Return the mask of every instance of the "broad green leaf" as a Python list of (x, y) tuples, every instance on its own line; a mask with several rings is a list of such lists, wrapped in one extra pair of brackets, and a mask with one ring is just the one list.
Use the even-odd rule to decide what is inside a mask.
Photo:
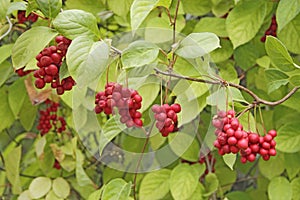
[(30, 194), (33, 199), (38, 199), (44, 196), (50, 191), (52, 183), (51, 179), (47, 177), (38, 177), (34, 179), (33, 179), (29, 186), (29, 190)]
[(289, 79), (289, 82), (295, 86), (300, 86), (300, 75), (293, 75), (295, 76), (291, 76)]
[(199, 184), (198, 182), (197, 187), (193, 194), (192, 195), (189, 199), (190, 200), (203, 200), (204, 198), (202, 196), (205, 191), (205, 190), (204, 186), (200, 183)]
[(277, 141), (276, 149), (277, 149), (283, 152), (290, 153), (294, 153), (300, 151), (300, 140), (299, 127), (298, 123), (290, 123), (283, 125), (278, 131), (278, 135), (275, 139), (276, 143)]
[(1, 121), (0, 126), (0, 131), (1, 131), (6, 128), (9, 128), (13, 123), (15, 118), (14, 117), (12, 110), (10, 108), (8, 100), (8, 91), (6, 91), (6, 88), (2, 88), (0, 91), (0, 103), (1, 101), (0, 108), (1, 112), (0, 113), (0, 117)]
[(50, 190), (46, 196), (45, 200), (63, 200), (63, 199), (58, 197), (54, 192), (53, 190)]
[(54, 30), (47, 27), (37, 26), (39, 27), (34, 27), (23, 33), (17, 40), (13, 47), (12, 52), (12, 60), (13, 66), (16, 70), (23, 67), (37, 55), (57, 34)]
[(271, 63), (279, 69), (283, 71), (287, 72), (291, 71), (295, 69), (292, 57), (289, 54), (286, 48), (282, 42), (276, 38), (272, 36), (267, 36), (267, 38), (265, 44), (266, 51), (271, 60)]
[(117, 117), (111, 117), (105, 124), (103, 128), (100, 136), (99, 147), (99, 154), (101, 155), (104, 149), (109, 142), (118, 135), (125, 129), (125, 126), (118, 123), (118, 121)]
[(224, 18), (208, 17), (202, 17), (195, 27), (193, 31), (194, 32), (211, 32), (215, 34), (220, 37), (228, 37), (227, 30), (226, 32), (225, 20)]
[(288, 75), (287, 75), (279, 70), (275, 69), (269, 69), (265, 70), (266, 77), (269, 82), (267, 83), (268, 85), (268, 93), (270, 93), (276, 90), (280, 87), (287, 84), (289, 82), (288, 77), (289, 79)]
[(291, 180), (299, 173), (300, 167), (300, 161), (299, 152), (295, 153), (285, 153), (284, 156), (284, 163), (286, 170), (287, 173), (290, 180)]
[(20, 169), (21, 154), (22, 146), (20, 146), (15, 148), (11, 151), (10, 151), (6, 157), (4, 157), (6, 171), (6, 175), (9, 181), (12, 185), (12, 190), (13, 194), (20, 194), (22, 191), (22, 187), (20, 179), (20, 172), (19, 167)]
[(157, 7), (160, 6), (167, 8), (169, 8), (172, 2), (172, 0), (159, 0), (156, 5)]
[(0, 87), (2, 86), (9, 77), (9, 76), (13, 71), (13, 69), (10, 62), (6, 61), (5, 61), (1, 63), (0, 64), (0, 72), (1, 76), (0, 77)]
[(159, 0), (134, 0), (134, 1), (131, 6), (130, 10), (131, 28), (134, 31), (136, 31), (149, 14), (152, 10), (155, 7)]
[(89, 195), (88, 200), (96, 200), (101, 199), (101, 196), (103, 191), (106, 186), (107, 185), (103, 185), (101, 188), (95, 191)]
[(248, 200), (252, 200), (250, 196), (246, 193), (241, 191), (233, 191), (235, 192), (231, 192), (227, 194), (226, 195), (227, 199), (230, 200), (241, 200), (239, 199)]
[(96, 17), (92, 14), (91, 13), (80, 10), (72, 9), (74, 10), (67, 10), (62, 12), (58, 14), (58, 16), (54, 19), (53, 24), (56, 30), (66, 37), (73, 40), (77, 37), (82, 36), (89, 38), (94, 40), (99, 39), (99, 31), (97, 25), (97, 21)]
[(137, 67), (139, 67), (152, 63), (158, 56), (159, 52), (159, 48), (155, 45), (149, 42), (143, 41), (137, 41), (132, 43), (123, 51), (121, 59), (123, 64), (123, 67), (126, 69)]
[(122, 17), (126, 18), (133, 0), (123, 0), (122, 2), (122, 6), (120, 6), (120, 1), (118, 0), (109, 0), (108, 2), (107, 0), (107, 4), (109, 9), (110, 10), (117, 15)]
[(300, 14), (299, 14), (291, 21), (278, 33), (278, 37), (284, 44), (288, 50), (294, 53), (299, 54), (300, 54)]
[(197, 187), (199, 177), (195, 176), (196, 171), (190, 166), (187, 164), (179, 164), (172, 170), (170, 180), (170, 187), (171, 193), (174, 199), (177, 200), (189, 199), (192, 195), (196, 189)]
[(7, 15), (11, 14), (13, 11), (22, 10), (26, 10), (26, 3), (24, 2), (14, 2), (10, 3), (10, 4), (7, 11)]
[(83, 36), (80, 36), (73, 40), (71, 44), (68, 49), (66, 57), (67, 61), (67, 65), (71, 76), (72, 76), (79, 86), (86, 85), (92, 81), (100, 77), (100, 76), (106, 68), (109, 55), (109, 46), (105, 42), (101, 41), (95, 42), (91, 39), (87, 38)]
[(19, 113), (23, 105), (25, 99), (27, 95), (26, 90), (23, 79), (20, 79), (16, 81), (9, 87), (8, 100), (10, 107), (16, 119), (17, 118), (18, 118)]
[(212, 0), (213, 5), (212, 9), (212, 13), (217, 17), (221, 17), (228, 13), (233, 6), (234, 8), (234, 1), (232, 0), (215, 0), (217, 1)]
[(171, 174), (171, 170), (166, 169), (162, 169), (157, 171), (148, 173), (143, 179), (140, 186), (139, 193), (139, 198), (145, 200), (154, 200), (161, 199), (169, 192), (170, 188), (169, 180)]
[(2, 20), (5, 20), (5, 18), (7, 14), (6, 15), (7, 11), (7, 10), (10, 4), (10, 0), (0, 0), (0, 24)]
[(205, 185), (206, 191), (204, 195), (203, 196), (207, 197), (214, 193), (218, 189), (219, 183), (217, 176), (213, 173), (210, 173), (205, 176)]
[(270, 182), (268, 188), (268, 195), (270, 200), (291, 200), (292, 198), (292, 187), (289, 181), (284, 177), (274, 177)]
[(210, 0), (203, 0), (199, 1), (191, 0), (184, 0), (180, 3), (182, 3), (185, 13), (191, 14), (197, 16), (205, 15), (205, 14), (209, 12), (211, 8), (211, 4)]
[(11, 54), (12, 49), (14, 44), (5, 44), (1, 46), (0, 49), (0, 64), (8, 58)]
[(293, 179), (291, 183), (292, 189), (292, 199), (295, 200), (300, 200), (300, 179), (299, 177), (294, 179)]
[(263, 23), (266, 15), (267, 8), (267, 4), (265, 1), (257, 0), (253, 0), (249, 1), (243, 1), (238, 4), (230, 11), (228, 16), (226, 20), (226, 28), (230, 39), (233, 44), (234, 49), (241, 45), (246, 43), (252, 39), (256, 35)]
[(198, 160), (200, 148), (199, 144), (195, 139), (194, 137), (188, 134), (181, 132), (176, 133), (178, 134), (173, 134), (168, 137), (168, 143), (170, 146), (170, 147), (175, 154), (186, 160), (193, 162), (197, 162)]
[(222, 188), (224, 192), (231, 189), (231, 187), (236, 180), (237, 176), (237, 174), (236, 170), (231, 170), (226, 166), (223, 167), (218, 167), (218, 171), (217, 169), (216, 172), (215, 172), (218, 178), (219, 182), (219, 184)]
[(36, 0), (38, 7), (45, 16), (49, 18), (55, 18), (58, 14), (59, 13), (62, 6), (62, 0)]
[(76, 9), (80, 8), (82, 10), (93, 13), (95, 16), (99, 15), (99, 12), (103, 10), (105, 10), (105, 5), (104, 7), (105, 1), (103, 4), (102, 0), (84, 0), (86, 1), (78, 0), (73, 0), (71, 1), (65, 1), (65, 4), (68, 9)]
[[(262, 159), (259, 160), (259, 164), (258, 164), (261, 174), (269, 179), (271, 179), (279, 175), (284, 172), (285, 166), (284, 168), (284, 163), (283, 159), (279, 156), (274, 156), (276, 157), (271, 157), (270, 160), (266, 161), (265, 161)], [(276, 168), (272, 167), (272, 166), (276, 165)], [(273, 168), (272, 169), (272, 170), (269, 169)]]
[(300, 10), (300, 1), (298, 0), (280, 0), (276, 12), (276, 19), (278, 26), (278, 32), (279, 32), (292, 20), (299, 14)]
[(26, 190), (24, 191), (19, 195), (17, 200), (32, 200), (29, 190)]
[(83, 186), (92, 184), (92, 182), (91, 180), (86, 173), (83, 167), (84, 157), (81, 151), (77, 149), (76, 150), (76, 171), (75, 171), (77, 182), (79, 186)]
[(256, 59), (256, 62), (259, 66), (264, 68), (267, 69), (270, 67), (270, 62), (271, 64), (270, 58), (267, 56), (263, 56), (263, 57)]
[(190, 34), (180, 42), (178, 49), (174, 52), (178, 55), (184, 58), (196, 58), (204, 55), (209, 53), (214, 50), (220, 47), (219, 40), (219, 39), (214, 33), (210, 33), (207, 32), (203, 33), (192, 33)]
[(120, 178), (116, 178), (116, 179), (111, 180), (105, 187), (102, 194), (102, 198), (100, 199), (107, 200), (127, 200), (130, 194), (131, 190), (131, 186), (132, 186), (131, 182), (127, 183), (127, 182)]
[(70, 193), (70, 187), (68, 182), (64, 179), (60, 177), (57, 178), (53, 180), (53, 184), (52, 187), (53, 191), (56, 195), (57, 196), (64, 199), (68, 197)]
[(210, 54), (212, 61), (216, 62), (217, 63), (224, 61), (228, 59), (232, 56), (233, 52), (233, 48), (232, 44), (229, 40), (225, 39), (221, 39), (220, 42), (221, 48), (216, 49), (210, 53)]
[(156, 99), (158, 95), (160, 90), (160, 86), (158, 84), (148, 83), (150, 84), (145, 84), (138, 88), (138, 91), (139, 93), (145, 101), (143, 101), (142, 108), (138, 111), (142, 112), (146, 111), (153, 103), (155, 99)]
[(237, 156), (238, 155), (234, 154), (230, 153), (232, 154), (226, 154), (223, 156), (222, 157), (226, 165), (232, 170), (233, 170), (233, 167), (236, 161)]
[(31, 104), (31, 102), (27, 96), (24, 101), (23, 105), (19, 113), (19, 118), (21, 123), (25, 130), (30, 131), (33, 126), (37, 115), (37, 111), (38, 107)]

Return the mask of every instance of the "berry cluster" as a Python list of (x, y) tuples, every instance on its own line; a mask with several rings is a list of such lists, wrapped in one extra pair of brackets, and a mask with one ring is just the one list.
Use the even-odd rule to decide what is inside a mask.
[(24, 67), (21, 68), (15, 71), (18, 75), (18, 76), (22, 77), (25, 76), (30, 73), (34, 71), (35, 70), (25, 70), (27, 71), (23, 70), (26, 68)]
[[(59, 103), (54, 102), (48, 99), (45, 101), (46, 107), (46, 109), (44, 110), (40, 110), (39, 113), (40, 114), (39, 121), (37, 128), (41, 133), (42, 136), (48, 133), (51, 129), (54, 125), (54, 127), (57, 132), (58, 133), (62, 133), (65, 129), (66, 131), (66, 123), (65, 119), (61, 116), (58, 116), (57, 113), (59, 105)], [(58, 127), (59, 123), (60, 125), (60, 127)]]
[(275, 147), (276, 143), (273, 139), (275, 138), (277, 134), (275, 130), (271, 130), (264, 136), (260, 136), (256, 133), (248, 132), (244, 131), (242, 126), (237, 118), (235, 118), (235, 112), (232, 110), (227, 111), (229, 112), (220, 111), (217, 116), (212, 120), (213, 126), (217, 128), (215, 132), (217, 138), (214, 143), (214, 145), (218, 150), (219, 154), (222, 155), (229, 153), (236, 153), (240, 152), (241, 158), (241, 162), (245, 163), (248, 161), (252, 162), (256, 160), (256, 155), (259, 154), (263, 157), (264, 160), (268, 160), (271, 156), (275, 156), (276, 152)]
[(62, 169), (61, 168), (61, 166), (58, 160), (55, 159), (55, 161), (53, 167), (54, 168), (58, 170)]
[(216, 161), (216, 160), (211, 153), (210, 151), (209, 154), (205, 156), (202, 155), (200, 159), (199, 158), (199, 163), (201, 164), (205, 163), (206, 167), (205, 173), (201, 176), (201, 179), (205, 178), (205, 174), (206, 175), (209, 173), (207, 161), (208, 161), (211, 166), (211, 172), (215, 172), (215, 168), (214, 168)]
[(17, 15), (18, 21), (20, 24), (24, 24), (27, 20), (28, 21), (32, 23), (37, 21), (38, 17), (39, 16), (33, 13), (30, 13), (26, 18), (26, 11), (20, 10), (19, 10)]
[(171, 105), (165, 104), (161, 106), (156, 104), (152, 106), (152, 110), (155, 114), (154, 116), (157, 122), (156, 121), (156, 126), (159, 130), (163, 137), (167, 137), (169, 134), (169, 133), (178, 131), (178, 121), (177, 112), (178, 114), (181, 110), (181, 106), (178, 104), (173, 104)]
[(36, 56), (37, 66), (40, 68), (34, 72), (34, 77), (36, 78), (35, 82), (35, 86), (39, 89), (45, 88), (46, 83), (51, 83), (51, 87), (56, 89), (57, 95), (62, 95), (66, 91), (71, 90), (75, 83), (71, 76), (67, 77), (60, 81), (59, 76), (59, 72), (61, 64), (62, 66), (62, 61), (66, 54), (68, 47), (72, 41), (62, 36), (56, 37), (57, 46), (51, 46), (44, 49)]
[(266, 38), (267, 35), (271, 35), (275, 37), (277, 36), (276, 30), (277, 32), (277, 25), (276, 18), (275, 14), (272, 18), (272, 21), (270, 27), (265, 31), (265, 35), (261, 38), (261, 42), (265, 42)]
[(114, 114), (113, 108), (116, 107), (120, 116), (120, 122), (126, 124), (127, 128), (134, 127), (142, 127), (143, 123), (141, 119), (142, 114), (137, 110), (141, 108), (142, 97), (138, 93), (136, 90), (130, 89), (124, 87), (120, 84), (116, 83), (108, 83), (105, 87), (105, 91), (102, 91), (96, 94), (95, 103), (96, 104), (95, 109), (96, 114), (103, 112), (107, 115)]

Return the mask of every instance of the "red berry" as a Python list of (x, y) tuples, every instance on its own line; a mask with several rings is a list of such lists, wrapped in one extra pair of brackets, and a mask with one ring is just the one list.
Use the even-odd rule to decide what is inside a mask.
[(274, 138), (277, 136), (277, 132), (275, 130), (271, 130), (267, 133), (270, 135)]
[(45, 67), (51, 64), (52, 64), (53, 60), (52, 61), (51, 57), (47, 56), (42, 56), (40, 60), (40, 63), (42, 67)]
[(227, 141), (229, 145), (235, 145), (237, 143), (237, 139), (234, 137), (229, 137)]
[(39, 78), (38, 77), (35, 81), (35, 85), (38, 89), (42, 89), (45, 85), (45, 83), (43, 79)]
[(251, 162), (253, 162), (257, 159), (256, 158), (255, 154), (251, 154), (247, 156), (247, 160)]
[(254, 133), (250, 133), (248, 137), (249, 137), (249, 141), (254, 144), (254, 143), (258, 143), (259, 141), (259, 136), (258, 135)]
[(246, 149), (248, 146), (248, 141), (245, 139), (240, 139), (237, 144), (238, 147), (242, 149)]
[(276, 150), (272, 148), (273, 149), (269, 149), (269, 155), (272, 156), (276, 156)]
[(173, 104), (172, 103), (171, 108), (175, 113), (179, 113), (181, 111), (181, 107), (180, 104), (176, 103), (177, 104)]
[(264, 141), (268, 142), (272, 142), (270, 141), (274, 138), (270, 135), (268, 134), (263, 137), (264, 139)]

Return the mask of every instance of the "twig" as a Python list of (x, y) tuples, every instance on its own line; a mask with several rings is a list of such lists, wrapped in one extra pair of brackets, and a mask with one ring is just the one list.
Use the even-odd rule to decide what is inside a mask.
[(173, 45), (176, 41), (176, 24), (178, 13), (180, 2), (180, 0), (177, 0), (177, 2), (174, 18), (172, 26), (173, 24)]
[(9, 29), (1, 36), (0, 37), (0, 41), (10, 33), (12, 29), (13, 25), (8, 16), (6, 16), (6, 18), (9, 24)]
[(176, 78), (188, 80), (196, 82), (200, 82), (204, 83), (220, 85), (233, 87), (244, 91), (250, 95), (254, 100), (253, 104), (257, 105), (262, 104), (264, 104), (270, 106), (275, 106), (280, 104), (284, 102), (290, 98), (293, 94), (297, 92), (300, 87), (298, 86), (294, 87), (288, 94), (281, 99), (277, 101), (273, 101), (275, 102), (265, 100), (257, 96), (254, 92), (247, 88), (241, 85), (229, 82), (223, 81), (225, 80), (212, 81), (196, 78), (189, 77), (175, 74), (169, 72), (165, 72), (155, 68), (156, 73), (168, 76), (176, 77)]

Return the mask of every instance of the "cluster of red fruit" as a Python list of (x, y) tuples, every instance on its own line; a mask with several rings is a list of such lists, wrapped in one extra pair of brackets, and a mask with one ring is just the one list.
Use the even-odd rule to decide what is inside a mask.
[(105, 91), (102, 91), (96, 94), (95, 103), (96, 104), (95, 109), (96, 114), (103, 112), (107, 115), (114, 114), (114, 107), (118, 108), (118, 112), (120, 115), (120, 122), (126, 124), (127, 128), (134, 127), (142, 127), (143, 123), (141, 119), (142, 114), (137, 110), (141, 108), (142, 97), (138, 93), (136, 90), (130, 89), (124, 87), (120, 84), (111, 82), (113, 83), (108, 83), (105, 87)]
[(276, 30), (277, 32), (277, 25), (276, 18), (275, 14), (272, 18), (272, 21), (270, 27), (265, 31), (265, 35), (261, 38), (261, 42), (265, 42), (266, 38), (267, 35), (271, 35), (275, 37), (277, 36)]
[(18, 75), (18, 76), (22, 77), (25, 76), (30, 73), (36, 70), (23, 70), (26, 68), (24, 67), (21, 68), (15, 71)]
[(65, 119), (61, 116), (58, 116), (57, 113), (59, 105), (59, 103), (54, 102), (49, 99), (45, 100), (46, 108), (45, 110), (40, 110), (39, 113), (40, 114), (39, 119), (39, 123), (37, 127), (37, 128), (41, 133), (42, 136), (48, 133), (51, 129), (54, 125), (54, 127), (57, 133), (62, 133), (65, 129), (66, 131), (66, 123)]
[(256, 133), (248, 132), (244, 131), (242, 126), (237, 118), (235, 118), (235, 113), (232, 109), (227, 112), (223, 111), (219, 111), (217, 116), (212, 120), (213, 126), (217, 128), (215, 132), (217, 138), (214, 143), (214, 146), (219, 149), (219, 154), (222, 155), (229, 153), (236, 153), (240, 152), (241, 158), (241, 162), (245, 163), (248, 161), (252, 162), (256, 160), (256, 155), (259, 154), (263, 157), (264, 160), (269, 160), (270, 156), (276, 156), (276, 151), (275, 149), (276, 143), (274, 140), (277, 134), (275, 130), (271, 130), (264, 136), (260, 136)]
[(51, 87), (56, 89), (57, 95), (62, 95), (66, 91), (71, 90), (75, 83), (71, 76), (67, 77), (60, 81), (59, 76), (60, 66), (62, 65), (62, 61), (66, 54), (68, 47), (72, 41), (62, 36), (57, 36), (56, 38), (57, 46), (51, 46), (44, 49), (36, 56), (37, 66), (40, 68), (34, 72), (34, 77), (36, 78), (35, 82), (35, 86), (39, 89), (45, 88), (46, 83), (51, 83)]
[(156, 126), (159, 130), (163, 137), (167, 137), (169, 134), (170, 133), (178, 131), (178, 126), (177, 128), (178, 123), (178, 119), (177, 114), (178, 113), (181, 111), (181, 106), (178, 104), (171, 104), (173, 105), (164, 104), (161, 106), (156, 104), (152, 106), (152, 110), (155, 114), (154, 116), (157, 122), (156, 121)]
[(19, 10), (17, 15), (18, 21), (21, 25), (22, 24), (28, 21), (32, 23), (37, 21), (38, 17), (39, 16), (33, 13), (30, 13), (26, 18), (26, 11), (20, 10)]

